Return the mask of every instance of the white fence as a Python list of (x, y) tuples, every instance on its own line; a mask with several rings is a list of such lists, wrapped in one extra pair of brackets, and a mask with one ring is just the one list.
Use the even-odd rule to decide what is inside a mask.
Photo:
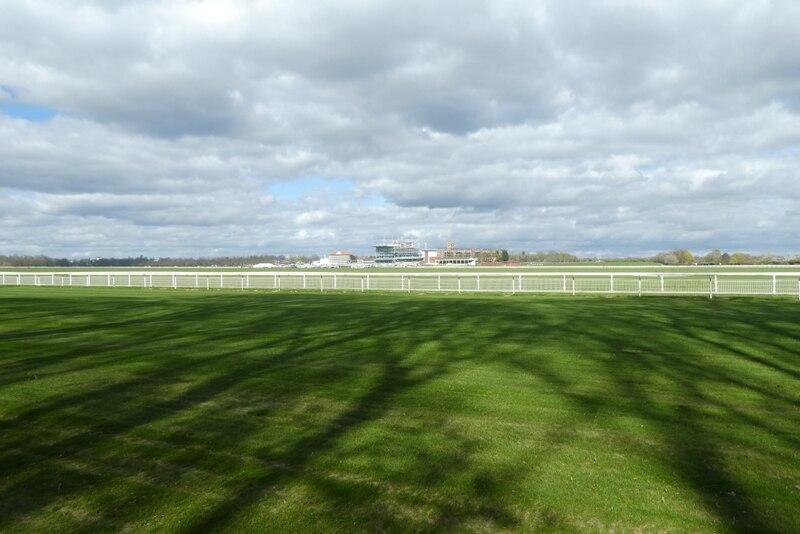
[(644, 273), (622, 272), (576, 272), (556, 273), (534, 272), (499, 273), (487, 272), (408, 272), (404, 273), (316, 272), (172, 272), (165, 271), (141, 272), (114, 271), (94, 272), (0, 272), (0, 285), (35, 286), (173, 288), (212, 289), (246, 289), (332, 291), (343, 290), (356, 291), (451, 292), (456, 293), (479, 292), (588, 294), (677, 295), (779, 295), (800, 297), (800, 272), (752, 273)]

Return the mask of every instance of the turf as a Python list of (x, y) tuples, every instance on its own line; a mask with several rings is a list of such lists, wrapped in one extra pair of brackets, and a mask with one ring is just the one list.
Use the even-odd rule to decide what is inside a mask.
[(151, 532), (268, 531), (272, 532), (515, 531), (798, 532), (800, 522), (800, 304), (793, 299), (584, 297), (414, 294), (327, 294), (169, 290), (0, 287), (0, 532), (120, 531)]
[(624, 273), (698, 273), (702, 274), (717, 273), (800, 273), (800, 264), (759, 265), (664, 265), (652, 263), (610, 262), (584, 262), (535, 265), (486, 266), (390, 266), (355, 268), (343, 267), (339, 268), (313, 267), (295, 268), (286, 266), (273, 268), (231, 267), (43, 267), (20, 267), (0, 266), (0, 272), (29, 274), (36, 273), (84, 273), (131, 272), (162, 273), (181, 272), (204, 273), (234, 272), (251, 273), (274, 273), (289, 272), (294, 273), (313, 272), (332, 273), (336, 272), (347, 273), (451, 273), (455, 272), (474, 273), (482, 272), (491, 273), (544, 272), (563, 273), (600, 272), (605, 273), (617, 271)]

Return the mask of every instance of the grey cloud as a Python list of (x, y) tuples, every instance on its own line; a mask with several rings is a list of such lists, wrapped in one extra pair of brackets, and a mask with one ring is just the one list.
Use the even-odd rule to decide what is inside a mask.
[[(75, 254), (96, 253), (199, 254), (221, 252), (323, 252), (329, 248), (353, 248), (364, 253), (375, 239), (412, 235), (437, 244), (449, 239), (478, 246), (634, 253), (678, 246), (723, 247), (788, 252), (800, 246), (790, 229), (796, 221), (800, 76), (799, 7), (793, 2), (564, 2), (354, 3), (222, 2), (31, 2), (8, 5), (0, 22), (0, 86), (8, 88), (20, 103), (57, 109), (60, 115), (44, 124), (0, 116), (0, 215), (4, 228), (26, 229), (29, 241), (0, 235), (3, 249)], [(310, 192), (296, 201), (275, 200), (266, 190), (269, 180), (335, 176), (355, 183), (347, 196)]]

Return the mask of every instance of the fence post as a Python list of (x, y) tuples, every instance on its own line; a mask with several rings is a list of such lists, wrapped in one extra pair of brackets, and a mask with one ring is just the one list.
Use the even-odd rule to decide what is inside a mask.
[[(24, 273), (27, 282), (22, 283), (22, 273), (0, 272), (0, 285), (69, 287), (126, 287), (155, 288), (154, 276), (159, 275), (159, 288), (200, 288), (199, 273), (195, 272), (193, 285), (191, 272), (164, 272), (158, 273), (136, 272), (136, 277), (142, 276), (142, 285), (134, 285), (135, 277), (132, 272), (106, 272), (93, 273), (81, 272), (76, 273), (34, 272)], [(595, 276), (609, 276), (609, 287), (606, 291), (615, 294), (636, 294), (641, 297), (647, 294), (666, 294), (666, 278), (677, 277), (677, 285), (673, 285), (673, 293), (701, 293), (699, 281), (701, 274), (694, 274), (687, 280), (673, 273), (636, 273), (606, 272)], [(429, 290), (450, 291), (449, 282), (442, 284), (442, 278), (457, 276), (457, 292), (461, 294), (477, 291), (502, 292), (502, 274), (489, 274), (489, 286), (484, 289), (482, 273), (441, 273), (416, 273), (401, 273), (400, 291), (410, 293)], [(800, 277), (794, 272), (795, 283), (788, 274), (774, 272), (758, 274), (757, 279), (771, 281), (762, 295), (788, 295), (800, 298)], [(720, 284), (726, 273), (706, 272), (709, 287), (705, 289), (710, 299), (722, 295), (755, 294), (756, 290), (749, 286), (735, 286)], [(524, 290), (524, 278), (536, 280), (539, 273), (507, 273), (512, 283), (511, 290), (512, 294), (528, 292), (556, 291), (557, 273), (545, 275), (554, 285), (545, 284), (542, 290), (538, 282), (531, 284), (531, 288)], [(225, 289), (225, 278), (238, 275), (240, 279), (239, 289), (257, 289), (260, 282), (247, 272), (229, 273), (204, 273), (205, 288), (210, 289), (210, 278), (218, 277), (219, 287)], [(325, 285), (329, 284), (328, 290), (338, 290), (338, 273), (317, 272), (313, 273), (287, 273), (291, 277), (303, 276), (303, 289), (315, 290), (308, 274), (318, 274), (320, 292), (325, 292)], [(586, 273), (562, 273), (561, 291), (565, 294), (577, 295), (577, 279)], [(342, 289), (360, 290), (358, 285), (353, 288), (349, 281), (359, 277), (361, 281), (361, 292), (371, 290), (370, 282), (371, 274), (344, 274), (345, 284)], [(636, 289), (623, 280), (623, 287), (618, 289), (616, 281), (621, 277), (629, 279), (636, 275)], [(281, 275), (273, 272), (273, 288), (281, 290)], [(415, 289), (413, 282), (415, 275), (424, 282)], [(591, 281), (583, 291), (598, 289)], [(778, 287), (778, 276), (784, 276), (783, 286)], [(436, 274), (436, 288), (428, 287)], [(392, 286), (379, 283), (377, 290)], [(491, 281), (498, 276), (499, 286)], [(655, 288), (651, 287), (657, 278), (659, 283)], [(179, 280), (179, 274), (185, 278), (185, 283)], [(473, 281), (464, 286), (464, 279)], [(299, 285), (292, 282), (289, 288)]]

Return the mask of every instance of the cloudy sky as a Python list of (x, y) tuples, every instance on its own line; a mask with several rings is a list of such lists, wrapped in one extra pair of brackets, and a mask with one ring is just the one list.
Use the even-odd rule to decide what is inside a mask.
[(701, 253), (717, 247), (729, 251), (800, 253), (800, 3), (794, 0), (412, 1), (349, 0), (331, 1), (0, 0), (0, 254), (47, 254), (53, 256), (196, 256), (321, 253), (344, 247), (365, 254), (376, 241), (407, 236), (436, 247), (452, 239), (459, 245), (533, 251), (553, 249), (585, 254), (638, 255), (682, 247)]

